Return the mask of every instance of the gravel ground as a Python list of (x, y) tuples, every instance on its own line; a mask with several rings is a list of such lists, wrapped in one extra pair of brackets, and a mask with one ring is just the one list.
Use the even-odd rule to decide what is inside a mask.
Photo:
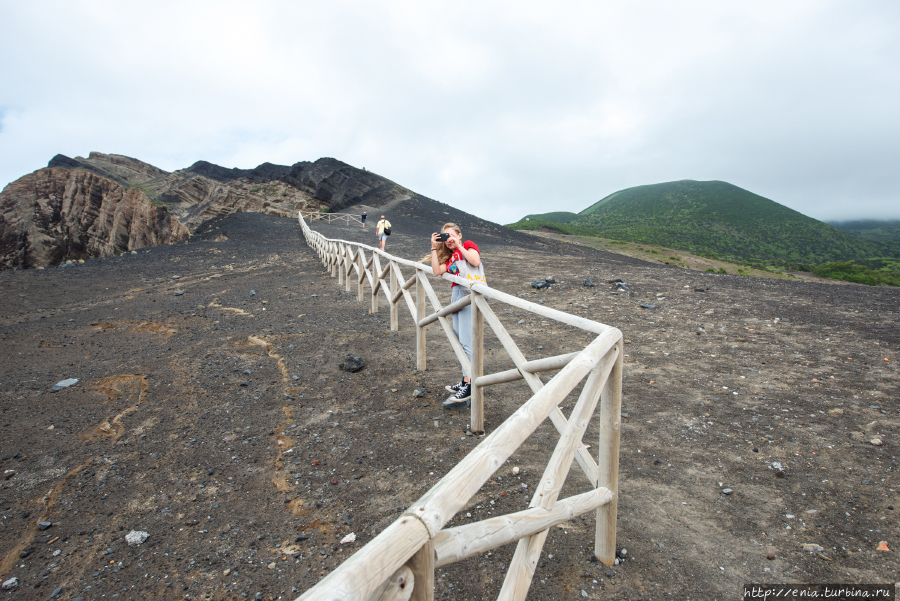
[[(416, 373), (412, 321), (401, 308), (400, 332), (390, 333), (386, 311), (374, 314), (339, 287), (304, 243), (295, 220), (244, 213), (209, 222), (189, 242), (55, 269), (1, 272), (0, 346), (5, 358), (0, 371), (0, 579), (19, 583), (0, 599), (97, 598), (294, 599), (386, 527), (479, 442), (466, 434), (467, 414), (442, 410), (443, 385), (458, 380), (459, 369), (438, 328), (429, 333), (429, 370)], [(395, 226), (387, 250), (411, 259), (428, 253), (427, 236), (448, 217), (481, 246), (490, 284), (502, 290), (619, 327), (626, 341), (618, 544), (628, 550), (625, 561), (612, 568), (590, 561), (594, 524), (588, 516), (551, 530), (530, 592), (531, 599), (734, 599), (745, 582), (895, 582), (898, 578), (898, 369), (900, 290), (744, 278), (683, 270), (534, 238), (466, 217), (443, 204), (416, 208), (402, 203), (387, 214)], [(549, 425), (541, 427), (449, 525), (455, 525), (525, 508), (558, 435)], [(437, 570), (436, 598), (495, 599), (513, 546)], [(581, 348), (587, 336), (496, 303), (496, 310), (529, 360)], [(490, 432), (530, 395), (517, 383), (488, 389), (486, 429)], [(370, 228), (315, 224), (328, 236), (375, 238)], [(510, 365), (493, 337), (487, 343), (486, 371), (507, 369)], [(589, 485), (576, 467), (562, 496), (584, 492)], [(348, 353), (363, 358), (367, 367), (354, 375), (338, 368)], [(558, 283), (543, 291), (530, 288), (531, 280), (554, 275)], [(615, 277), (627, 281), (635, 296), (610, 293)], [(150, 534), (140, 546), (125, 542), (132, 530)], [(79, 382), (54, 393), (53, 385), (69, 377)], [(584, 438), (589, 445), (598, 437), (594, 426)], [(351, 531), (357, 542), (339, 543)], [(450, 291), (435, 283), (445, 301)], [(892, 551), (875, 551), (882, 540)]]

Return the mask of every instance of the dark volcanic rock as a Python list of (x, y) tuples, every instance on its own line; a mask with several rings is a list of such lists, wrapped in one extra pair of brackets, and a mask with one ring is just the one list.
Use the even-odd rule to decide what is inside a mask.
[(363, 369), (366, 365), (364, 361), (360, 357), (356, 356), (352, 356), (348, 355), (344, 361), (339, 365), (340, 368), (351, 373), (355, 373)]
[(203, 160), (196, 162), (186, 170), (223, 183), (228, 183), (235, 180), (246, 179), (258, 183), (264, 183), (280, 179), (290, 171), (291, 167), (273, 164), (266, 162), (253, 169), (226, 168)]

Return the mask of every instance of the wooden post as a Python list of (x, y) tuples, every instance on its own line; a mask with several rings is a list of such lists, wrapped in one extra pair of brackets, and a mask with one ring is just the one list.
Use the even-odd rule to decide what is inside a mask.
[[(391, 331), (398, 331), (398, 300), (392, 300), (390, 303), (390, 327)], [(395, 299), (398, 289), (398, 283), (396, 273), (396, 271), (392, 265), (390, 272), (390, 298)]]
[(380, 260), (377, 253), (373, 253), (373, 259), (372, 268), (374, 276), (371, 289), (371, 313), (377, 313), (379, 309), (379, 300), (377, 292), (378, 277), (381, 273)]
[(434, 601), (434, 580), (435, 558), (434, 544), (433, 540), (429, 540), (420, 550), (413, 555), (407, 563), (406, 567), (410, 568), (414, 577), (414, 587), (409, 601)]
[(351, 281), (350, 274), (352, 273), (353, 263), (354, 262), (352, 253), (349, 245), (344, 245), (344, 256), (345, 278), (345, 292), (351, 292)]
[(601, 394), (601, 403), (598, 454), (599, 479), (598, 487), (605, 487), (613, 493), (613, 498), (610, 503), (597, 509), (596, 516), (595, 557), (606, 565), (614, 565), (616, 553), (616, 529), (618, 494), (618, 479), (623, 363), (624, 350), (623, 341), (619, 340), (617, 344), (618, 353), (615, 364)]
[(357, 280), (358, 284), (358, 302), (363, 302), (364, 298), (364, 283), (366, 266), (365, 268), (365, 252), (360, 248), (358, 249), (359, 269), (360, 269)]
[[(471, 341), (471, 347), (472, 351), (470, 381), (472, 386), (471, 391), (471, 401), (470, 406), (471, 410), (470, 429), (473, 434), (484, 434), (484, 394), (483, 387), (475, 384), (476, 379), (483, 375), (484, 346), (483, 342), (484, 328), (484, 318), (483, 313), (476, 302), (471, 302), (471, 324), (472, 328)], [(480, 293), (470, 292), (476, 298), (484, 296)]]
[(330, 266), (331, 264), (331, 277), (335, 277), (339, 271), (335, 254), (335, 243), (329, 243), (327, 250)]
[(423, 274), (416, 272), (416, 337), (417, 359), (417, 369), (420, 371), (426, 371), (426, 335), (425, 326), (419, 326), (418, 322), (425, 317), (425, 309), (426, 293), (422, 282)]
[(338, 276), (338, 284), (343, 286), (345, 277), (344, 268), (345, 261), (344, 258), (344, 251), (342, 243), (336, 243), (336, 246), (334, 250), (334, 258)]

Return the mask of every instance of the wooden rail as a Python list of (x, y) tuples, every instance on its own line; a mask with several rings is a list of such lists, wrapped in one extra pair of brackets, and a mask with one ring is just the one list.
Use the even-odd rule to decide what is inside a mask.
[[(334, 277), (350, 292), (352, 277), (360, 303), (365, 300), (364, 285), (368, 282), (371, 312), (379, 312), (379, 293), (389, 302), (391, 331), (399, 328), (398, 309), (403, 299), (416, 329), (417, 369), (426, 369), (426, 327), (438, 321), (455, 354), (472, 379), (471, 431), (480, 434), (484, 431), (484, 387), (524, 378), (534, 394), (399, 518), (325, 578), (297, 599), (305, 601), (372, 601), (401, 600), (434, 601), (434, 569), (517, 541), (517, 545), (498, 598), (503, 601), (520, 601), (526, 598), (549, 528), (594, 510), (596, 518), (594, 555), (607, 566), (615, 562), (619, 443), (623, 360), (623, 336), (616, 328), (529, 302), (481, 284), (470, 285), (465, 279), (446, 274), (440, 277), (470, 289), (469, 297), (442, 307), (430, 283), (431, 267), (396, 257), (360, 243), (329, 239), (310, 229), (301, 212), (299, 219), (305, 238)], [(532, 498), (528, 510), (447, 529), (443, 527), (466, 504), (547, 417), (561, 434)], [(488, 303), (488, 298), (597, 335), (582, 351), (528, 361)], [(484, 323), (489, 326), (516, 367), (484, 375)], [(469, 304), (472, 308), (472, 357), (470, 362), (452, 328), (452, 313)], [(573, 462), (577, 462), (593, 487), (590, 491), (561, 500), (557, 499)], [(599, 402), (600, 406), (598, 455), (596, 461), (581, 440)], [(568, 418), (558, 405), (584, 380), (579, 397)], [(536, 374), (559, 369), (545, 384)], [(408, 279), (402, 269), (413, 270)], [(433, 307), (426, 313), (426, 300)]]
[(329, 224), (333, 221), (342, 221), (348, 224), (353, 223), (362, 224), (361, 216), (341, 213), (328, 213), (299, 211), (301, 218), (311, 221), (322, 220), (327, 221)]

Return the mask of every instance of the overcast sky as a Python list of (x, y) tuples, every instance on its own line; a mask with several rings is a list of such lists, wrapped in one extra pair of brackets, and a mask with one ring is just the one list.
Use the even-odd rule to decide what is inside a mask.
[(58, 152), (73, 157), (96, 151), (129, 155), (170, 171), (203, 159), (228, 167), (251, 168), (265, 161), (286, 164), (328, 156), (377, 172), (419, 193), (504, 224), (529, 213), (557, 210), (579, 211), (610, 193), (631, 186), (683, 179), (727, 181), (819, 219), (900, 218), (900, 4), (897, 0), (708, 2), (662, 1), (614, 2), (466, 2), (314, 2), (18, 1), (0, 0), (0, 186), (42, 167)]

